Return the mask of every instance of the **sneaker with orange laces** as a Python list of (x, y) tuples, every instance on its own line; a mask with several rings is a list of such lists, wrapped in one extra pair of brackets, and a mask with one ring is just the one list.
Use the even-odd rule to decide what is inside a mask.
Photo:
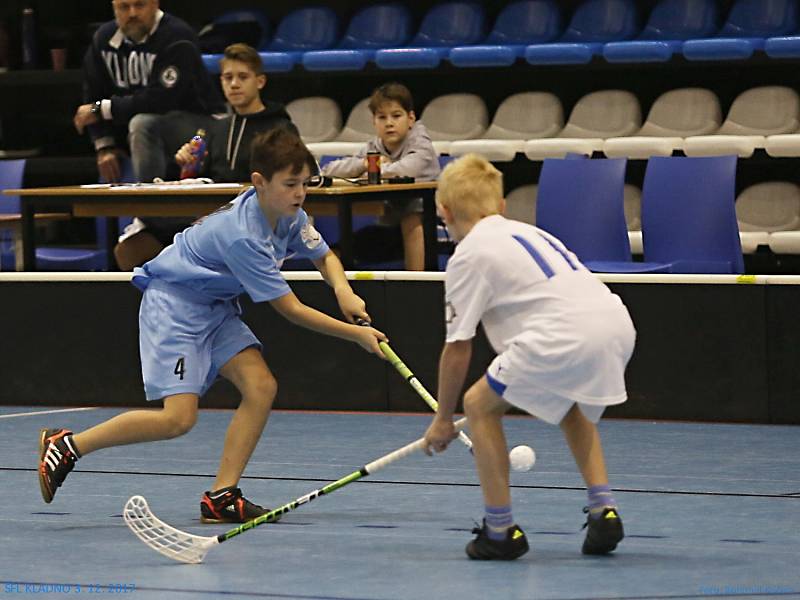
[(201, 521), (208, 524), (223, 523), (243, 523), (268, 513), (270, 509), (255, 504), (244, 498), (239, 488), (231, 486), (214, 491), (206, 491), (201, 500)]
[(40, 431), (38, 472), (41, 494), (46, 503), (52, 502), (54, 495), (74, 466), (75, 462), (82, 456), (72, 440), (72, 431), (64, 429), (44, 429)]

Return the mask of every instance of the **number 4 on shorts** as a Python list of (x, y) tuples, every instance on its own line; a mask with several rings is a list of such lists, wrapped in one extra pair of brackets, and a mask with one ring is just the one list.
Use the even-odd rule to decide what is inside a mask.
[(179, 375), (180, 380), (184, 380), (185, 366), (185, 357), (180, 357), (177, 361), (174, 371), (174, 374)]

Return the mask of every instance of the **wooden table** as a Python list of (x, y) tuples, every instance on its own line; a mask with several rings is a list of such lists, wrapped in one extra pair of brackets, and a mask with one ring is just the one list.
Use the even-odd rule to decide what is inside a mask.
[[(4, 194), (20, 196), (22, 223), (23, 266), (26, 271), (36, 270), (35, 252), (36, 248), (34, 220), (38, 212), (55, 208), (69, 210), (74, 217), (109, 217), (107, 246), (110, 266), (114, 264), (113, 251), (119, 233), (116, 219), (110, 217), (129, 216), (151, 217), (168, 216), (203, 216), (228, 202), (250, 186), (236, 184), (174, 185), (136, 184), (112, 186), (71, 186), (4, 190)], [(423, 220), (426, 270), (438, 270), (437, 257), (436, 220), (434, 199), (436, 182), (418, 182), (414, 183), (369, 185), (337, 185), (319, 188), (309, 188), (304, 208), (312, 215), (337, 214), (340, 233), (340, 248), (343, 265), (348, 269), (353, 268), (353, 240), (352, 219), (354, 208), (364, 207), (367, 213), (375, 215), (383, 200), (422, 198), (424, 207)]]

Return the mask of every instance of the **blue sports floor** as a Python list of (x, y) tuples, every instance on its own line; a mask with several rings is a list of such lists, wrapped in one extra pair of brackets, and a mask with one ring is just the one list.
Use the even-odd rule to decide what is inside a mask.
[[(470, 455), (457, 441), (441, 456), (415, 455), (300, 508), (276, 524), (259, 527), (213, 549), (201, 565), (182, 565), (150, 550), (125, 527), (120, 511), (131, 494), (145, 495), (156, 515), (171, 525), (200, 535), (215, 535), (229, 528), (199, 524), (199, 496), (212, 482), (230, 411), (204, 411), (194, 431), (177, 440), (104, 450), (82, 459), (49, 506), (41, 501), (36, 474), (38, 430), (45, 425), (82, 429), (119, 412), (108, 408), (35, 415), (47, 408), (1, 407), (0, 412), (0, 472), (4, 500), (0, 528), (0, 598), (123, 596), (135, 599), (271, 599), (340, 600), (539, 599), (800, 598), (800, 427), (603, 420), (601, 428), (611, 480), (628, 535), (612, 557), (586, 557), (580, 554), (585, 493), (559, 429), (522, 416), (506, 418), (509, 445), (530, 444), (539, 456), (533, 472), (512, 474), (515, 519), (528, 533), (532, 551), (514, 563), (470, 562), (463, 553), (473, 523), (482, 517), (482, 502)], [(277, 506), (309, 492), (422, 435), (430, 415), (275, 412), (240, 485), (248, 497), (264, 505)]]

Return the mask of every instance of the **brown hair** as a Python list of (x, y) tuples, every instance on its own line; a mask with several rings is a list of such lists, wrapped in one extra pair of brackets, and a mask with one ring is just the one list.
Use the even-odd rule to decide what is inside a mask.
[(241, 62), (245, 64), (258, 75), (264, 74), (263, 64), (259, 54), (254, 48), (244, 43), (235, 43), (226, 47), (222, 59), (219, 60), (221, 70), (224, 70), (223, 64), (225, 60), (232, 60)]
[(372, 94), (368, 106), (370, 110), (374, 115), (383, 103), (394, 101), (398, 103), (405, 111), (411, 113), (414, 109), (412, 96), (409, 90), (405, 85), (395, 82), (389, 82), (375, 89)]
[(250, 170), (257, 172), (270, 181), (274, 174), (288, 167), (292, 167), (292, 174), (300, 174), (304, 165), (308, 166), (311, 175), (315, 175), (317, 171), (317, 164), (312, 154), (307, 148), (297, 133), (289, 125), (281, 125), (256, 136), (252, 142), (250, 156)]

